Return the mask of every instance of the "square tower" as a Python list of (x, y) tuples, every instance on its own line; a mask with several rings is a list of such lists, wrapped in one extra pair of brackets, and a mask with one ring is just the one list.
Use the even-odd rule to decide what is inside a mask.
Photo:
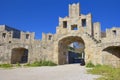
[(69, 16), (70, 18), (79, 17), (80, 13), (80, 7), (79, 3), (75, 4), (75, 3), (71, 5), (69, 5)]

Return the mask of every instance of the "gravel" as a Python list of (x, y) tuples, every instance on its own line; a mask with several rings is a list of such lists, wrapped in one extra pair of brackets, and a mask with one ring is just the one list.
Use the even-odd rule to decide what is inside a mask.
[(97, 75), (87, 74), (86, 69), (84, 66), (80, 66), (79, 64), (68, 64), (70, 65), (65, 65), (50, 67), (37, 67), (23, 68), (7, 69), (0, 69), (0, 80), (94, 80), (99, 77), (101, 76)]

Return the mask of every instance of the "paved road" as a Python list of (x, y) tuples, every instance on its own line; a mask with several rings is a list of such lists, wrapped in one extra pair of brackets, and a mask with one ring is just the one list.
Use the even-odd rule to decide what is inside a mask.
[(73, 64), (71, 65), (66, 65), (51, 67), (40, 67), (24, 68), (19, 68), (4, 70), (6, 69), (0, 69), (0, 80), (93, 80), (99, 76), (95, 75), (87, 74), (86, 71), (85, 67), (81, 66), (78, 64)]

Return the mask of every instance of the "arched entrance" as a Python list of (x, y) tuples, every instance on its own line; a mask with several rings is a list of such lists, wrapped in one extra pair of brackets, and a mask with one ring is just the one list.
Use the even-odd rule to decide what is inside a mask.
[(27, 63), (28, 59), (28, 49), (22, 48), (14, 48), (12, 49), (11, 60), (11, 64), (22, 63)]
[(108, 47), (104, 49), (103, 48), (102, 55), (103, 53), (103, 58), (102, 61), (103, 59), (103, 64), (115, 66), (113, 67), (120, 67), (120, 46), (111, 46), (109, 47)]
[[(85, 53), (84, 48), (85, 50), (85, 44), (82, 38), (77, 36), (69, 36), (64, 38), (63, 37), (60, 41), (59, 39), (58, 46), (58, 63), (61, 64), (66, 64), (80, 62), (79, 60), (82, 59), (86, 58), (85, 57)], [(74, 48), (77, 47), (79, 48)]]

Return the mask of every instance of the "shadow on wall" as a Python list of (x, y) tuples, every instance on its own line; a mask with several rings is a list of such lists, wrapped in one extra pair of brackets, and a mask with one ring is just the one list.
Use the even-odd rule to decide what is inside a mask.
[(111, 46), (106, 48), (102, 51), (104, 52), (103, 57), (103, 64), (110, 65), (114, 67), (120, 67), (120, 47), (118, 46)]
[(120, 58), (120, 46), (111, 46), (106, 48), (102, 51), (106, 51), (112, 54), (113, 55), (114, 55), (119, 58)]

